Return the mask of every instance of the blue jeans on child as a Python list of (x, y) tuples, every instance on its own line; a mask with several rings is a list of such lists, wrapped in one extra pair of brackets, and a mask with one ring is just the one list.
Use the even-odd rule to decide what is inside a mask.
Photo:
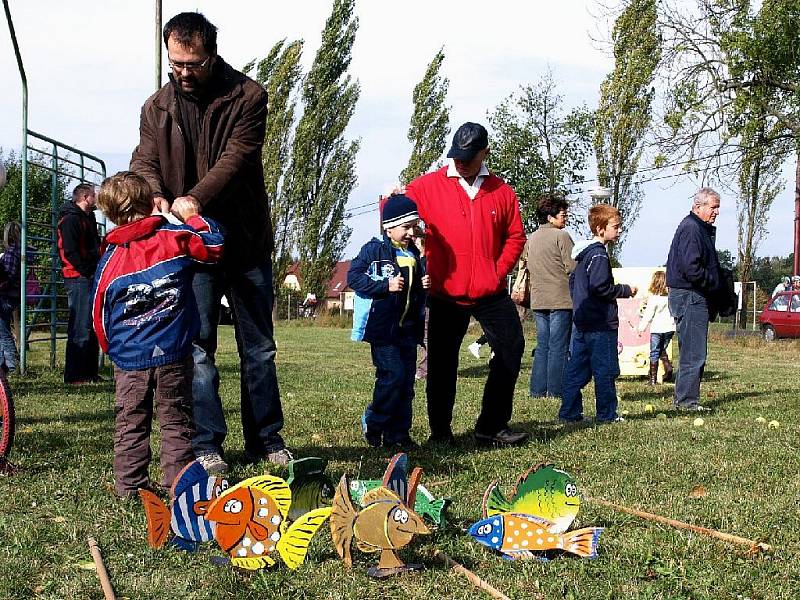
[(617, 418), (617, 399), (615, 381), (620, 373), (617, 349), (618, 330), (582, 332), (573, 328), (570, 357), (567, 363), (561, 405), (558, 416), (563, 421), (579, 421), (583, 419), (582, 390), (594, 376), (596, 401), (596, 418), (598, 422), (608, 422)]
[(533, 365), (531, 373), (529, 390), (532, 397), (545, 396), (557, 397), (561, 396), (567, 349), (569, 345), (570, 333), (572, 325), (572, 310), (534, 310), (537, 334), (537, 343), (533, 356)]
[(383, 444), (402, 443), (408, 439), (411, 426), (416, 364), (416, 344), (413, 339), (404, 339), (395, 344), (380, 345), (371, 343), (371, 352), (373, 363), (376, 369), (376, 378), (372, 401), (364, 411), (363, 422), (370, 435), (383, 434)]
[(667, 348), (675, 332), (665, 332), (663, 333), (651, 333), (650, 340), (650, 363), (653, 364), (657, 363), (662, 353), (666, 353)]
[(11, 372), (16, 370), (18, 365), (18, 354), (15, 340), (12, 333), (12, 315), (14, 307), (10, 299), (3, 297), (0, 300), (0, 367), (4, 367), (7, 372)]

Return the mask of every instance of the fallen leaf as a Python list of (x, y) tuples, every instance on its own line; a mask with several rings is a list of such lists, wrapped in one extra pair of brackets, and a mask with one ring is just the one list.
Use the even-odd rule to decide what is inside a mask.
[(35, 594), (41, 594), (45, 589), (43, 585), (37, 585), (33, 590)]
[(703, 485), (696, 485), (692, 487), (692, 488), (689, 494), (689, 498), (702, 498), (707, 496), (707, 492)]
[(78, 564), (74, 565), (80, 569), (90, 571), (94, 571), (96, 570), (94, 562), (85, 562), (83, 563), (76, 563)]
[(58, 516), (51, 519), (51, 520), (56, 523), (62, 523), (66, 522), (66, 518), (62, 516)]

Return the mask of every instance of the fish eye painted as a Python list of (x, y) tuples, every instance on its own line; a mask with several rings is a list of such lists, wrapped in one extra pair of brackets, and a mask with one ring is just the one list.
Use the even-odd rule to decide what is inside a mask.
[(577, 496), (577, 486), (573, 483), (568, 483), (565, 487), (565, 493), (568, 497), (572, 497)]
[(481, 526), (477, 529), (477, 534), (480, 535), (487, 535), (491, 533), (492, 532), (492, 528), (491, 524), (488, 524), (488, 523)]
[(230, 513), (237, 514), (242, 511), (243, 507), (242, 502), (236, 499), (231, 499), (225, 503), (223, 511)]
[(393, 520), (402, 524), (406, 524), (408, 522), (409, 518), (408, 512), (402, 509), (396, 509), (393, 515)]

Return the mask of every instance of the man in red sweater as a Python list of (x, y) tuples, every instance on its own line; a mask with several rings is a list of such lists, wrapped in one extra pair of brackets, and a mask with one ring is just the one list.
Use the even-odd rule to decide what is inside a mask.
[(459, 351), (471, 316), (480, 323), (494, 352), (484, 390), (481, 413), (475, 426), (475, 438), (478, 442), (500, 445), (518, 444), (526, 440), (529, 434), (511, 431), (508, 426), (512, 413), (513, 394), (524, 349), (524, 339), (517, 311), (507, 292), (506, 278), (516, 264), (526, 240), (516, 195), (511, 187), (489, 172), (484, 161), (489, 152), (487, 130), (479, 124), (467, 122), (456, 131), (448, 157), (448, 165), (432, 173), (420, 177), (407, 185), (406, 194), (416, 201), (420, 215), (426, 224), (426, 262), (431, 281), (429, 304), (427, 403), (432, 442), (452, 443), (454, 439), (451, 426), (456, 393)]

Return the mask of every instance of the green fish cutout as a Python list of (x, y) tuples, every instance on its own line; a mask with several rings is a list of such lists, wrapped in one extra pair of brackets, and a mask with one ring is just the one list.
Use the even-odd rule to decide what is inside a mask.
[[(421, 484), (416, 487), (417, 491), (413, 510), (418, 514), (426, 518), (439, 527), (443, 527), (446, 522), (445, 515), (445, 511), (451, 502), (450, 498), (441, 498), (437, 499)], [(351, 480), (349, 486), (349, 491), (352, 501), (358, 505), (363, 507), (363, 497), (369, 491), (382, 486), (382, 480)]]
[(499, 489), (497, 480), (493, 481), (486, 490), (483, 500), (483, 517), (487, 518), (502, 513), (513, 513), (529, 515), (548, 521), (554, 525), (548, 530), (554, 533), (563, 533), (569, 528), (579, 511), (580, 503), (576, 481), (567, 473), (557, 468), (552, 464), (542, 463), (533, 467), (519, 477), (512, 494), (511, 499), (507, 500)]
[(288, 466), (289, 472), (287, 482), (291, 491), (292, 500), (288, 516), (288, 520), (295, 521), (305, 514), (320, 508), (331, 506), (335, 490), (333, 482), (325, 472), (328, 460), (317, 457), (308, 457), (291, 461)]

